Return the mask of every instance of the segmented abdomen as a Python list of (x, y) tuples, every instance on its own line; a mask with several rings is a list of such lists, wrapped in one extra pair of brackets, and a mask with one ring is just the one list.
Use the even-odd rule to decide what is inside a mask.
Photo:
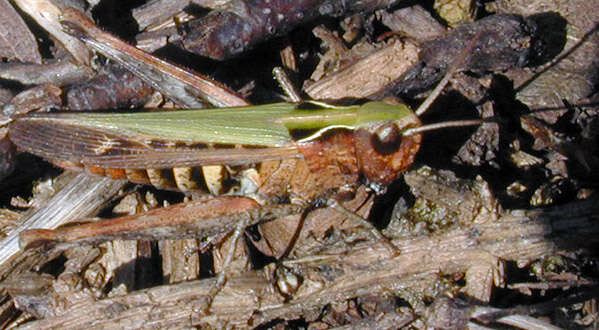
[(184, 192), (199, 192), (217, 195), (228, 192), (234, 185), (225, 183), (230, 176), (223, 166), (181, 167), (166, 169), (138, 169), (106, 168), (90, 165), (85, 165), (69, 161), (56, 160), (51, 162), (62, 168), (73, 171), (84, 171), (93, 175), (105, 176), (113, 179), (124, 180), (138, 184), (148, 184), (160, 189), (172, 190)]

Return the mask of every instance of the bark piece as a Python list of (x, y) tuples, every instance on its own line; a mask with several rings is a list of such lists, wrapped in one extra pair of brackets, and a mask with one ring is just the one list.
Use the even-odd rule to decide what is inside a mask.
[(421, 44), (421, 62), (390, 87), (387, 93), (392, 92), (402, 94), (410, 94), (428, 89), (444, 76), (446, 72), (457, 60), (463, 53), (466, 48), (470, 47), (474, 50), (470, 54), (466, 54), (466, 59), (458, 71), (471, 71), (479, 73), (494, 71), (506, 70), (515, 67), (522, 67), (532, 62), (537, 54), (543, 51), (542, 45), (539, 41), (536, 24), (530, 19), (515, 15), (492, 15), (469, 24), (465, 24), (436, 39)]
[(178, 0), (174, 1), (170, 0), (152, 0), (154, 1), (149, 1), (143, 5), (134, 9), (132, 14), (138, 25), (140, 31), (145, 29), (152, 25), (160, 23), (173, 16), (190, 4), (190, 0)]
[(3, 107), (2, 111), (4, 115), (15, 117), (16, 116), (28, 113), (35, 110), (47, 111), (53, 108), (59, 108), (62, 103), (61, 96), (62, 90), (56, 86), (51, 84), (45, 84), (41, 85), (37, 85), (23, 91), (12, 98), (10, 102)]
[(203, 99), (214, 105), (223, 107), (230, 106), (243, 106), (249, 104), (243, 98), (219, 83), (213, 80), (194, 73), (144, 52), (105, 32), (93, 23), (94, 22), (82, 13), (72, 8), (67, 8), (63, 14), (63, 24), (70, 32), (86, 41), (89, 46), (99, 51), (104, 55), (114, 60), (156, 89), (162, 92), (181, 106), (188, 107), (203, 107), (203, 103), (197, 99)]
[(36, 40), (21, 17), (7, 0), (2, 0), (0, 3), (0, 20), (2, 27), (0, 34), (0, 56), (10, 61), (15, 60), (26, 62), (41, 64), (41, 57)]
[(240, 54), (265, 40), (284, 33), (298, 25), (307, 22), (324, 15), (339, 16), (359, 12), (371, 12), (377, 9), (391, 6), (396, 0), (387, 1), (383, 0), (353, 1), (348, 2), (336, 0), (317, 0), (287, 1), (275, 0), (266, 2), (251, 0), (236, 0), (230, 2), (223, 8), (216, 10), (201, 18), (190, 22), (186, 26), (187, 32), (182, 41), (182, 46), (187, 50), (197, 54), (219, 60), (224, 60)]
[(36, 22), (61, 43), (64, 47), (73, 57), (77, 62), (88, 66), (90, 62), (90, 53), (86, 46), (80, 41), (64, 32), (60, 22), (62, 20), (63, 10), (50, 0), (35, 1), (23, 0), (15, 0), (14, 2), (22, 10), (33, 18)]
[(200, 264), (200, 259), (198, 253), (199, 247), (195, 239), (186, 239), (184, 240), (168, 240), (160, 241), (159, 245), (162, 261), (162, 270), (164, 278), (170, 283), (176, 283), (198, 279), (199, 274)]
[(0, 64), (0, 75), (1, 79), (14, 80), (26, 85), (49, 84), (60, 86), (74, 84), (83, 81), (91, 77), (91, 70), (83, 65), (78, 65), (66, 60), (40, 64), (4, 63)]
[(103, 69), (104, 72), (98, 75), (91, 80), (83, 84), (72, 87), (66, 93), (67, 105), (70, 110), (83, 110), (116, 109), (130, 107), (139, 107), (146, 103), (153, 91), (149, 86), (136, 76), (127, 70), (115, 65), (109, 65)]
[(412, 6), (399, 9), (391, 13), (384, 11), (379, 11), (377, 14), (381, 16), (381, 22), (392, 30), (392, 31), (401, 33), (417, 40), (429, 40), (446, 33), (446, 29), (437, 21), (431, 16), (431, 14), (419, 5)]
[(364, 98), (376, 93), (393, 81), (397, 80), (407, 72), (418, 61), (419, 49), (413, 43), (394, 40), (388, 44), (352, 64), (340, 71), (311, 84), (304, 88), (305, 91), (311, 98), (321, 100), (331, 100), (347, 98)]

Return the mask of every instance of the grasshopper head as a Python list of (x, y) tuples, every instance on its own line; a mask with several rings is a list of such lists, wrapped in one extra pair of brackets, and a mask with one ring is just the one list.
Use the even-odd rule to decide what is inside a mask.
[(371, 125), (363, 126), (356, 130), (354, 134), (356, 153), (360, 169), (363, 175), (370, 181), (382, 184), (387, 184), (398, 178), (402, 172), (406, 170), (411, 166), (420, 147), (422, 139), (422, 135), (418, 133), (405, 136), (401, 133), (406, 129), (420, 126), (421, 122), (413, 112), (402, 109), (402, 115), (392, 120), (374, 123)]

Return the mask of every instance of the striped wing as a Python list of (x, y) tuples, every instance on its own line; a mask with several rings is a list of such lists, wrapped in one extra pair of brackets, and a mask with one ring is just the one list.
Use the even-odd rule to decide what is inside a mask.
[(296, 106), (289, 104), (275, 104), (246, 108), (240, 108), (129, 113), (82, 113), (34, 114), (18, 118), (10, 124), (9, 137), (20, 149), (50, 160), (67, 160), (95, 166), (111, 168), (164, 168), (221, 164), (237, 165), (258, 162), (265, 160), (299, 157), (299, 153), (284, 122), (284, 118), (294, 113)]

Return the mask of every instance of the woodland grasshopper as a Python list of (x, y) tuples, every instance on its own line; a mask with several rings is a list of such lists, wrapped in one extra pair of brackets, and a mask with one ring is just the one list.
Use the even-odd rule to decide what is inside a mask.
[[(21, 149), (43, 157), (63, 168), (77, 170), (86, 169), (88, 172), (169, 189), (196, 190), (206, 186), (201, 176), (194, 177), (193, 170), (176, 169), (185, 166), (221, 165), (240, 166), (267, 161), (255, 167), (261, 179), (256, 184), (256, 194), (268, 205), (282, 199), (298, 197), (305, 201), (310, 201), (342, 186), (356, 184), (362, 174), (369, 182), (385, 185), (391, 182), (410, 166), (420, 146), (421, 134), (401, 135), (406, 128), (421, 126), (418, 118), (405, 106), (372, 102), (360, 106), (336, 107), (314, 110), (300, 109), (294, 104), (279, 104), (238, 108), (165, 112), (117, 114), (33, 114), (18, 118), (10, 125), (10, 139)], [(314, 133), (296, 141), (291, 137), (300, 130), (314, 130)], [(292, 166), (296, 169), (291, 176), (278, 168)], [(24, 238), (25, 246), (35, 243)]]

